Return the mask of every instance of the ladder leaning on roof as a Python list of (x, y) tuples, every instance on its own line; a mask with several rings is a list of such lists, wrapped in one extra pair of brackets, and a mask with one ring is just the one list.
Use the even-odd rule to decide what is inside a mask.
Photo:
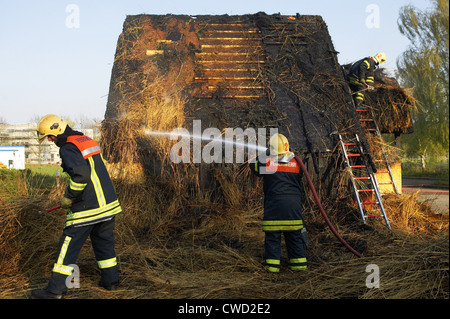
[(376, 174), (388, 174), (390, 181), (379, 184), (388, 184), (392, 185), (395, 194), (400, 195), (394, 179), (389, 162), (389, 158), (385, 149), (382, 142), (382, 138), (380, 130), (375, 118), (373, 111), (366, 108), (360, 108), (355, 110), (359, 115), (360, 121), (365, 131), (371, 134), (376, 134), (376, 135), (380, 142), (381, 152), (383, 158), (375, 159), (374, 160), (375, 163), (379, 163), (383, 165), (377, 172)]
[[(382, 197), (377, 180), (365, 155), (358, 135), (356, 133), (354, 137), (344, 142), (342, 134), (339, 134), (340, 143), (342, 148), (345, 159), (345, 162), (348, 168), (352, 186), (357, 202), (360, 213), (364, 224), (366, 223), (366, 219), (372, 217), (383, 217), (387, 228), (391, 229), (382, 201)], [(365, 207), (371, 205), (369, 206), (376, 205), (379, 207), (381, 213), (379, 215), (367, 214)], [(363, 201), (360, 195), (363, 193), (373, 193), (375, 197), (375, 201)], [(364, 168), (367, 176), (355, 176), (353, 169), (361, 169)], [(359, 188), (357, 181), (370, 182), (370, 188)], [(358, 159), (355, 162), (354, 159)]]

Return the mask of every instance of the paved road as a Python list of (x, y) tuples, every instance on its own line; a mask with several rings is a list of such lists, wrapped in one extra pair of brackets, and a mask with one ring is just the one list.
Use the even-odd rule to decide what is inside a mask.
[(425, 200), (429, 201), (433, 209), (438, 213), (449, 213), (449, 187), (445, 187), (435, 186), (432, 184), (437, 180), (425, 178), (402, 178), (402, 185), (422, 185), (424, 186), (410, 187), (403, 187), (402, 191), (407, 191), (407, 192), (420, 190), (421, 192), (419, 198), (425, 201)]

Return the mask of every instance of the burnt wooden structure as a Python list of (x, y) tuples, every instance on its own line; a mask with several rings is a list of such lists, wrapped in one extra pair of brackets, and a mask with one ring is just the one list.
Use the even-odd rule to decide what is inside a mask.
[[(320, 16), (295, 15), (291, 16), (257, 14), (235, 16), (139, 15), (127, 17), (117, 45), (105, 118), (102, 127), (106, 157), (113, 162), (127, 161), (141, 163), (148, 175), (164, 173), (164, 167), (156, 159), (159, 155), (153, 152), (149, 137), (136, 132), (140, 128), (145, 128), (145, 121), (134, 120), (126, 132), (119, 122), (131, 112), (139, 113), (149, 107), (158, 108), (158, 104), (150, 106), (145, 102), (150, 97), (158, 94), (168, 96), (176, 94), (183, 103), (184, 128), (190, 130), (194, 119), (201, 120), (202, 128), (276, 128), (287, 137), (294, 152), (303, 158), (320, 191), (331, 198), (341, 189), (337, 184), (342, 173), (342, 157), (337, 132), (357, 133), (369, 151), (370, 146), (355, 110), (344, 69), (338, 62), (337, 56), (325, 22)], [(376, 110), (380, 126), (390, 133), (404, 133), (412, 128), (409, 113), (410, 102), (407, 95), (391, 94), (393, 88), (397, 92), (400, 88), (378, 81), (377, 86), (381, 87), (376, 96), (371, 93), (367, 100)], [(391, 106), (392, 99), (404, 99), (395, 103), (403, 107), (401, 128), (388, 128), (382, 118), (388, 114), (383, 109)], [(201, 169), (196, 171), (204, 182), (218, 175), (204, 172), (212, 170), (221, 170), (225, 175), (230, 172), (224, 166), (200, 164)], [(156, 80), (164, 83), (164, 91), (152, 92), (152, 85)], [(128, 137), (134, 142), (124, 147), (122, 141)]]

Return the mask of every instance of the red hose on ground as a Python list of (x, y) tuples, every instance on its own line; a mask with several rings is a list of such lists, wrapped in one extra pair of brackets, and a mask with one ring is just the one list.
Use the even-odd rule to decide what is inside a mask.
[(422, 190), (418, 189), (420, 190), (402, 190), (402, 192), (409, 192), (413, 193), (417, 192), (422, 193), (447, 193), (448, 195), (449, 191), (440, 191), (436, 190), (430, 191)]
[(309, 185), (313, 194), (313, 196), (319, 208), (319, 210), (321, 214), (325, 220), (330, 229), (333, 233), (343, 245), (355, 255), (360, 258), (363, 256), (360, 254), (350, 246), (348, 244), (339, 234), (333, 226), (330, 221), (322, 206), (319, 198), (315, 190), (314, 186), (310, 177), (303, 162), (302, 161), (296, 154), (295, 158), (305, 175)]

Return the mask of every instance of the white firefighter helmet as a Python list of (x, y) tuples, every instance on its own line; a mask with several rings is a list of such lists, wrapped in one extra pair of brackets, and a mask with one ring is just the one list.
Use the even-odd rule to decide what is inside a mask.
[(386, 60), (386, 54), (384, 52), (380, 52), (378, 53), (373, 57), (375, 61), (379, 64), (384, 63)]

